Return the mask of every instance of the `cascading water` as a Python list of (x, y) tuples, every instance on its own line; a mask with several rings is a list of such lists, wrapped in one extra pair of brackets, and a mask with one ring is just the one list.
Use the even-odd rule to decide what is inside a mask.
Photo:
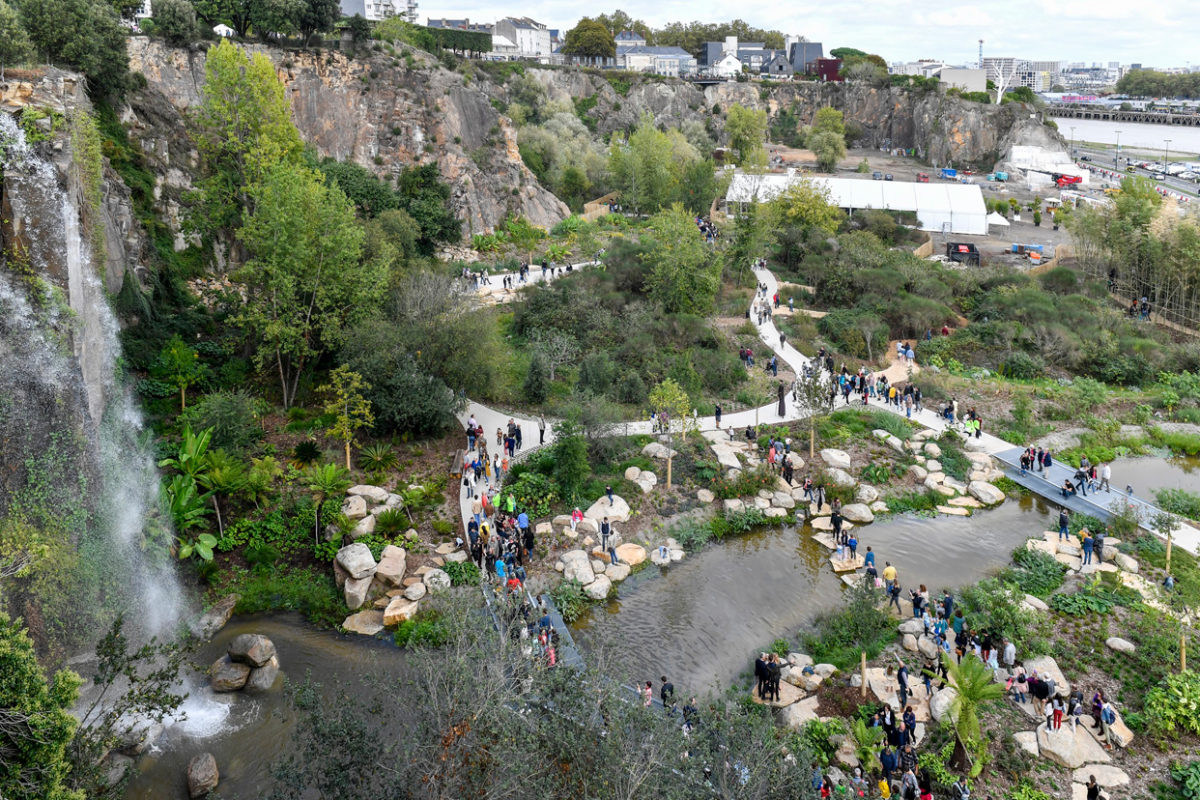
[[(169, 635), (182, 618), (185, 604), (163, 541), (147, 542), (147, 523), (157, 513), (159, 478), (140, 410), (119, 369), (118, 326), (91, 263), (90, 244), (83, 235), (79, 201), (55, 167), (27, 145), (24, 133), (9, 114), (0, 113), (0, 154), (3, 158), (4, 194), (14, 241), (9, 243), (11, 269), (0, 273), (0, 303), (4, 320), (0, 354), (7, 383), (20, 383), (15, 395), (27, 401), (24, 408), (10, 408), (4, 424), (34, 448), (40, 442), (70, 442), (58, 456), (80, 475), (84, 496), (74, 496), (79, 487), (63, 487), (65, 506), (87, 507), (91, 514), (87, 532), (74, 531), (83, 557), (103, 560), (105, 605), (122, 610), (143, 635)], [(20, 485), (6, 487), (11, 498), (20, 496)], [(155, 526), (169, 531), (169, 520), (158, 518)], [(6, 458), (39, 455), (5, 453)]]

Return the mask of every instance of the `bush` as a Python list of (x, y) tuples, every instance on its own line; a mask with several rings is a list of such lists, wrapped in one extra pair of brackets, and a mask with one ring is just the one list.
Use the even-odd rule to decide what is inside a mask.
[(450, 578), (452, 586), (471, 585), (479, 585), (481, 578), (481, 573), (477, 565), (471, 561), (456, 562), (448, 561), (442, 568)]
[(331, 627), (340, 623), (347, 615), (342, 593), (338, 591), (331, 573), (326, 570), (295, 569), (288, 571), (275, 570), (265, 573), (252, 573), (229, 588), (240, 596), (234, 610), (238, 615), (280, 610), (299, 611), (312, 623)]
[(699, 550), (714, 536), (711, 522), (707, 520), (688, 519), (677, 523), (665, 531), (666, 535), (675, 538), (682, 548), (689, 553)]
[(1022, 592), (1040, 597), (1047, 597), (1062, 584), (1067, 568), (1045, 552), (1028, 550), (1023, 546), (1014, 551), (1013, 558), (1018, 567), (1007, 572), (1005, 577), (1015, 583)]
[(440, 647), (447, 643), (450, 636), (450, 632), (438, 612), (431, 610), (421, 610), (412, 618), (400, 623), (394, 635), (395, 644), (400, 647), (417, 647), (421, 646)]
[(1000, 364), (998, 370), (1001, 375), (1020, 380), (1031, 380), (1043, 376), (1045, 369), (1045, 363), (1041, 358), (1017, 351), (1011, 354)]
[(1155, 491), (1155, 497), (1159, 506), (1165, 511), (1194, 520), (1200, 520), (1200, 493), (1183, 489), (1169, 488)]
[(849, 669), (859, 663), (861, 651), (865, 650), (869, 659), (875, 658), (894, 636), (895, 628), (891, 617), (880, 608), (881, 595), (864, 581), (843, 597), (844, 603), (842, 608), (819, 617), (815, 622), (813, 631), (803, 637), (805, 648), (815, 661), (831, 663), (843, 669)]
[(263, 435), (260, 419), (264, 411), (263, 402), (242, 390), (217, 392), (203, 397), (180, 415), (180, 422), (195, 431), (212, 429), (211, 448), (240, 453), (259, 441)]
[(577, 620), (590, 604), (590, 600), (584, 592), (582, 584), (575, 580), (561, 582), (558, 586), (551, 590), (550, 595), (565, 623), (570, 624)]
[(196, 40), (199, 35), (195, 12), (191, 3), (186, 0), (156, 0), (152, 7), (153, 14), (154, 32), (175, 45), (184, 45)]
[(801, 742), (801, 752), (810, 752), (814, 760), (823, 766), (829, 766), (835, 758), (839, 746), (840, 738), (846, 733), (844, 723), (839, 719), (832, 719), (826, 723), (815, 719), (806, 723), (801, 729), (798, 736)]
[(523, 511), (532, 518), (544, 517), (549, 514), (553, 504), (559, 499), (559, 490), (554, 480), (538, 472), (528, 471), (523, 473), (504, 491), (505, 495), (511, 494), (515, 497), (517, 512)]
[(1190, 670), (1189, 671), (1168, 675), (1159, 686), (1151, 690), (1146, 697), (1145, 709), (1150, 728), (1153, 732), (1163, 735), (1173, 735), (1179, 729), (1200, 736), (1200, 674)]

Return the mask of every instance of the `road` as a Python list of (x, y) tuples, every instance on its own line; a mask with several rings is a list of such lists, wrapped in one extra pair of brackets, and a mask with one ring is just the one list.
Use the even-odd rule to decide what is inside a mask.
[[(1195, 198), (1200, 192), (1200, 186), (1195, 182), (1154, 173), (1136, 166), (1133, 174), (1152, 180), (1160, 186), (1168, 187), (1175, 191)], [(1116, 152), (1109, 150), (1100, 150), (1082, 147), (1075, 147), (1076, 157), (1087, 155), (1090, 161), (1080, 163), (1102, 169), (1114, 171), (1113, 160)], [(1098, 185), (1102, 186), (1106, 181), (1115, 186), (1119, 183), (1119, 179), (1106, 179), (1101, 176), (1095, 176)], [(1129, 160), (1126, 156), (1122, 155), (1120, 163), (1122, 176), (1127, 176), (1131, 174), (1125, 171)]]

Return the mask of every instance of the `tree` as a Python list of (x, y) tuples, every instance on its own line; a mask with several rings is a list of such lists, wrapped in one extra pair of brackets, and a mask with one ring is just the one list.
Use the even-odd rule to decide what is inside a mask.
[(530, 362), (530, 366), (523, 385), (524, 396), (530, 402), (536, 404), (544, 403), (548, 395), (549, 389), (549, 368), (543, 355), (535, 352)]
[(1005, 693), (1004, 687), (994, 682), (991, 670), (975, 654), (967, 654), (960, 662), (956, 662), (947, 654), (943, 653), (942, 657), (950, 684), (955, 688), (957, 693), (949, 710), (949, 716), (953, 722), (957, 741), (954, 758), (959, 768), (969, 772), (970, 777), (976, 777), (982, 770), (987, 749), (987, 743), (982, 734), (978, 714), (979, 708), (983, 703), (1002, 698)]
[(567, 31), (561, 51), (564, 55), (596, 59), (614, 58), (616, 54), (614, 35), (604, 24), (585, 16), (575, 27)]
[(810, 460), (815, 458), (815, 431), (820, 419), (833, 411), (834, 395), (832, 377), (825, 374), (823, 366), (814, 362), (810, 370), (802, 371), (796, 378), (794, 389), (798, 407), (802, 408), (806, 411), (810, 429)]
[(371, 404), (365, 394), (371, 390), (371, 385), (363, 379), (362, 375), (343, 365), (336, 368), (330, 375), (329, 383), (323, 386), (318, 390), (328, 395), (324, 413), (336, 415), (334, 423), (325, 433), (344, 442), (347, 470), (352, 469), (351, 454), (351, 447), (355, 442), (356, 433), (360, 428), (372, 426), (374, 422)]
[(772, 226), (777, 230), (785, 228), (799, 228), (805, 231), (814, 230), (820, 235), (829, 236), (835, 234), (845, 217), (839, 208), (833, 205), (828, 191), (821, 186), (808, 180), (800, 180), (790, 184), (788, 188), (769, 204), (769, 214)]
[(556, 425), (557, 438), (553, 447), (553, 476), (562, 490), (564, 498), (573, 503), (579, 498), (580, 490), (591, 472), (588, 460), (587, 442), (579, 426), (570, 421)]
[(767, 114), (765, 110), (756, 110), (748, 109), (735, 103), (728, 111), (726, 119), (726, 129), (729, 139), (729, 144), (734, 156), (735, 163), (740, 166), (765, 168), (767, 159), (764, 145), (767, 129)]
[(250, 25), (255, 34), (265, 43), (270, 43), (277, 35), (287, 35), (297, 32), (298, 24), (305, 0), (250, 0)]
[(823, 107), (816, 112), (812, 125), (812, 134), (830, 132), (842, 137), (845, 131), (844, 116), (843, 111), (830, 107)]
[(335, 23), (341, 18), (340, 3), (336, 0), (302, 0), (296, 20), (296, 25), (306, 48), (313, 35), (333, 31)]
[(577, 341), (570, 334), (555, 328), (538, 328), (534, 333), (532, 344), (535, 352), (541, 356), (549, 371), (549, 381), (555, 381), (557, 367), (572, 362), (578, 354), (579, 348)]
[(33, 54), (33, 47), (28, 35), (21, 23), (16, 10), (4, 0), (0, 0), (0, 81), (4, 80), (5, 68), (10, 65), (22, 63)]
[(66, 750), (78, 726), (70, 712), (82, 681), (75, 673), (65, 670), (57, 672), (49, 684), (39, 666), (32, 643), (23, 627), (0, 611), (0, 754), (0, 795), (11, 800), (84, 800), (84, 792), (69, 789), (68, 776), (70, 767)]
[(243, 50), (225, 39), (207, 51), (202, 102), (196, 116), (196, 145), (201, 157), (203, 175), (198, 181), (188, 222), (192, 229), (210, 235), (231, 233), (242, 220), (242, 209), (252, 212), (254, 199), (249, 189), (263, 181), (268, 172), (281, 162), (298, 163), (303, 151), (303, 144), (291, 119), (287, 97), (269, 59), (262, 52), (248, 58)]
[(126, 48), (126, 32), (114, 8), (101, 0), (21, 0), (19, 6), (20, 18), (35, 50), (48, 61), (85, 73), (91, 90), (103, 95), (121, 96), (128, 83), (128, 60)]
[(208, 369), (199, 359), (199, 353), (184, 342), (177, 333), (167, 343), (151, 366), (151, 375), (166, 380), (178, 388), (180, 399), (180, 411), (186, 410), (186, 392), (189, 387), (203, 380), (208, 374)]
[(304, 476), (306, 486), (313, 495), (315, 507), (314, 516), (314, 543), (319, 543), (320, 537), (320, 528), (321, 508), (325, 500), (341, 493), (350, 486), (349, 471), (336, 464), (328, 463), (314, 466), (307, 469)]
[(835, 172), (839, 162), (846, 154), (844, 139), (841, 135), (827, 132), (823, 133), (816, 133), (808, 137), (808, 148), (816, 155), (818, 170), (828, 173)]
[(610, 143), (608, 165), (614, 187), (620, 192), (622, 200), (640, 211), (656, 211), (681, 198), (681, 184), (690, 166), (701, 160), (698, 152), (677, 129), (664, 133), (656, 128), (653, 118), (645, 113), (626, 143), (615, 133)]
[(747, 266), (762, 257), (771, 237), (768, 227), (768, 215), (759, 203), (753, 202), (740, 214), (736, 217), (730, 246), (726, 252), (728, 265), (733, 271), (739, 284)]
[(462, 239), (462, 222), (456, 215), (451, 205), (451, 191), (449, 185), (443, 180), (436, 161), (418, 166), (406, 167), (397, 178), (397, 193), (400, 199), (400, 208), (407, 212), (420, 228), (421, 236), (418, 245), (422, 254), (431, 255), (439, 243), (456, 243)]
[[(246, 472), (244, 464), (223, 451), (218, 450), (211, 452), (208, 466), (204, 473), (197, 478), (198, 483), (208, 490), (216, 515), (218, 526), (218, 535), (223, 535), (223, 521), (220, 502), (221, 498), (241, 492), (246, 484)], [(201, 554), (206, 560), (211, 560), (211, 552)]]
[(196, 11), (189, 0), (156, 0), (152, 5), (155, 32), (161, 35), (171, 44), (184, 45), (197, 39), (200, 33), (196, 21)]
[(370, 40), (371, 36), (371, 27), (369, 21), (360, 14), (356, 13), (353, 17), (349, 18), (346, 27), (350, 33), (352, 42), (356, 45), (359, 45)]
[(649, 223), (651, 248), (643, 257), (650, 267), (650, 273), (646, 281), (651, 297), (670, 313), (705, 313), (712, 308), (720, 282), (720, 263), (697, 230), (694, 219), (679, 203), (653, 216)]
[(667, 461), (667, 488), (670, 489), (672, 484), (672, 461), (674, 449), (673, 431), (678, 429), (686, 438), (691, 409), (691, 402), (686, 392), (673, 379), (667, 378), (658, 384), (651, 390), (649, 398), (651, 407), (659, 417), (666, 413), (668, 422), (667, 430), (670, 452)]
[(238, 236), (250, 257), (235, 277), (246, 287), (246, 300), (235, 317), (257, 345), (255, 361), (260, 368), (271, 361), (277, 369), (283, 407), (293, 405), (301, 378), (314, 358), (341, 344), (347, 327), (370, 313), (383, 291), (385, 277), (377, 265), (360, 260), (363, 232), (346, 197), (338, 188), (327, 186), (313, 170), (281, 161), (249, 193), (254, 199), (254, 212), (248, 213)]

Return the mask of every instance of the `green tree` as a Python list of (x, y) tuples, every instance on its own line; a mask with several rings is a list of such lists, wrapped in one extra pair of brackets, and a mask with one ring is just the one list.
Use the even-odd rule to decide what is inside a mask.
[(265, 43), (270, 43), (277, 35), (288, 35), (298, 32), (298, 24), (305, 0), (250, 0), (250, 18), (251, 30)]
[(180, 411), (186, 410), (186, 393), (188, 388), (205, 379), (209, 370), (199, 359), (199, 353), (184, 342), (177, 333), (167, 342), (151, 367), (151, 374), (175, 385), (180, 394)]
[(667, 488), (670, 489), (672, 484), (672, 465), (674, 446), (674, 433), (677, 429), (683, 436), (687, 435), (691, 409), (691, 400), (679, 384), (671, 378), (667, 378), (655, 386), (650, 392), (649, 399), (651, 407), (660, 418), (665, 412), (668, 422), (667, 431), (670, 451), (667, 461)]
[(567, 31), (561, 51), (564, 55), (588, 58), (613, 58), (617, 54), (613, 33), (601, 22), (584, 16), (575, 27)]
[(263, 180), (250, 190), (255, 205), (238, 234), (250, 258), (236, 276), (246, 288), (246, 300), (235, 317), (257, 345), (255, 360), (260, 368), (271, 362), (277, 372), (284, 408), (293, 405), (301, 378), (314, 358), (341, 344), (347, 327), (372, 312), (386, 284), (378, 265), (360, 260), (363, 232), (355, 220), (353, 209), (341, 191), (324, 183), (316, 173), (302, 166), (281, 162), (267, 173)]
[(831, 132), (821, 132), (810, 135), (807, 140), (808, 148), (816, 155), (818, 170), (827, 173), (835, 172), (839, 161), (846, 156), (846, 148), (843, 135)]
[(816, 230), (821, 236), (829, 236), (835, 234), (845, 217), (839, 208), (833, 205), (828, 191), (812, 181), (802, 180), (791, 183), (789, 187), (769, 204), (769, 214), (773, 227), (777, 230), (785, 228), (799, 228), (805, 231)]
[(362, 375), (343, 365), (331, 371), (329, 383), (319, 388), (328, 398), (324, 409), (326, 414), (331, 414), (335, 416), (334, 424), (326, 431), (327, 435), (340, 440), (344, 443), (347, 470), (352, 469), (351, 447), (355, 442), (356, 433), (360, 428), (373, 426), (374, 420), (371, 404), (365, 393), (371, 390), (371, 385), (363, 379)]
[(942, 655), (950, 684), (955, 688), (957, 693), (949, 710), (949, 716), (953, 721), (956, 737), (955, 760), (960, 769), (966, 770), (971, 778), (977, 776), (982, 770), (987, 752), (987, 743), (983, 736), (979, 719), (979, 708), (984, 703), (1002, 698), (1005, 693), (1004, 687), (994, 682), (991, 670), (977, 657), (972, 654), (965, 655), (960, 662), (956, 662), (947, 654)]
[(77, 722), (70, 712), (82, 681), (75, 673), (65, 670), (57, 672), (49, 684), (39, 666), (32, 643), (23, 627), (0, 611), (0, 727), (0, 795), (13, 800), (84, 800), (84, 792), (69, 790), (67, 749), (77, 727)]
[(546, 402), (549, 390), (549, 368), (544, 356), (540, 353), (534, 353), (523, 386), (523, 392), (527, 402), (539, 404)]
[(336, 0), (301, 0), (296, 22), (296, 26), (306, 47), (313, 36), (320, 33), (326, 33), (332, 31), (336, 22), (340, 19), (341, 15), (340, 3)]
[(128, 86), (128, 60), (126, 48), (126, 31), (113, 7), (101, 0), (21, 0), (19, 7), (21, 20), (35, 49), (48, 62), (76, 69), (86, 75), (90, 89), (101, 95), (120, 96)]
[(749, 265), (763, 256), (766, 248), (771, 239), (769, 227), (769, 215), (761, 205), (755, 202), (750, 204), (744, 211), (735, 218), (731, 242), (726, 254), (728, 265), (735, 276), (739, 284)]
[(588, 460), (587, 442), (578, 425), (570, 422), (556, 424), (557, 437), (553, 449), (553, 475), (561, 489), (564, 498), (573, 503), (579, 499), (580, 491), (591, 472)]
[(313, 466), (307, 469), (304, 476), (305, 484), (312, 493), (315, 507), (314, 514), (314, 543), (320, 543), (320, 526), (321, 508), (325, 500), (340, 494), (351, 485), (349, 473), (346, 469), (336, 464), (329, 463)]
[(0, 81), (4, 80), (5, 68), (10, 65), (19, 64), (30, 58), (33, 53), (33, 47), (28, 35), (22, 26), (16, 10), (4, 0), (0, 0)]
[(653, 216), (649, 222), (649, 237), (652, 241), (650, 249), (643, 257), (650, 267), (650, 273), (646, 280), (650, 295), (669, 313), (705, 313), (712, 309), (720, 283), (721, 264), (696, 228), (694, 219), (679, 203)]
[(352, 42), (357, 45), (361, 44), (370, 40), (371, 36), (371, 29), (370, 22), (360, 14), (357, 13), (347, 21), (346, 28), (350, 33)]
[(154, 31), (172, 44), (183, 45), (196, 40), (199, 35), (195, 10), (190, 0), (155, 0), (152, 5), (154, 25)]
[(208, 467), (209, 461), (209, 448), (212, 436), (212, 429), (206, 429), (196, 433), (185, 423), (182, 433), (181, 441), (175, 454), (163, 459), (158, 462), (158, 468), (169, 468), (194, 480), (198, 479)]
[(669, 205), (680, 197), (683, 178), (689, 166), (700, 160), (699, 154), (680, 132), (674, 130), (665, 133), (657, 129), (651, 115), (645, 114), (626, 143), (615, 134), (610, 143), (608, 165), (614, 186), (620, 193), (623, 200), (639, 211), (656, 211)]
[(201, 105), (196, 114), (196, 145), (201, 157), (202, 176), (198, 181), (188, 222), (193, 229), (208, 235), (231, 234), (242, 220), (243, 209), (252, 213), (255, 199), (250, 190), (265, 179), (268, 173), (279, 163), (298, 163), (303, 151), (303, 144), (292, 122), (286, 94), (269, 59), (260, 52), (249, 58), (244, 51), (226, 39), (207, 51)]
[(459, 242), (462, 237), (462, 222), (456, 215), (451, 203), (451, 190), (448, 184), (443, 180), (437, 162), (404, 168), (397, 179), (397, 191), (401, 208), (416, 222), (421, 232), (418, 247), (423, 255), (432, 255), (438, 244)]
[(764, 147), (767, 129), (767, 114), (765, 110), (751, 110), (735, 103), (728, 111), (726, 119), (726, 129), (735, 162), (738, 166), (763, 168), (766, 166), (766, 152)]

